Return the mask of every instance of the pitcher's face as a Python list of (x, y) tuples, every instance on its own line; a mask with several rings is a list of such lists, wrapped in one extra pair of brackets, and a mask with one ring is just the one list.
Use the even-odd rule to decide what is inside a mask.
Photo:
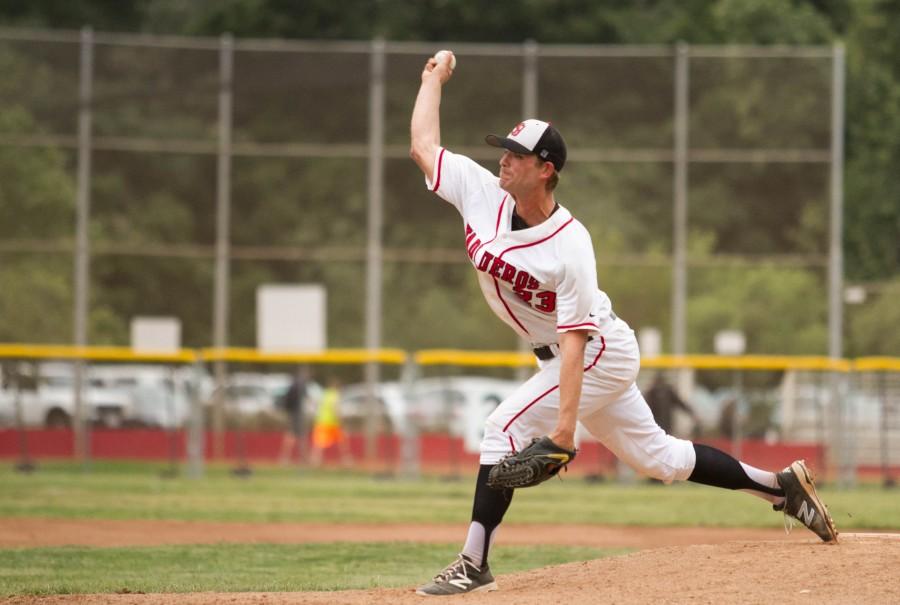
[(515, 196), (532, 190), (537, 187), (543, 188), (543, 163), (535, 155), (515, 153), (506, 149), (499, 160), (500, 169), (499, 174), (500, 186), (507, 191)]

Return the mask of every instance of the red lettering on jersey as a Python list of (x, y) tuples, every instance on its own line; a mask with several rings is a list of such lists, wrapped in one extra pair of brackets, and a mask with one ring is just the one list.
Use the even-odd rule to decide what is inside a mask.
[(467, 254), (469, 258), (474, 260), (474, 256), (476, 251), (481, 245), (481, 240), (473, 235), (473, 239), (471, 243), (467, 243), (468, 247), (467, 248)]
[(477, 238), (477, 234), (469, 224), (466, 224), (466, 242), (467, 254), (473, 261), (475, 253), (481, 244), (481, 240)]
[(527, 287), (530, 277), (529, 273), (521, 269), (516, 275), (514, 283), (515, 289), (519, 290), (523, 290)]
[(491, 253), (485, 251), (482, 257), (477, 266), (477, 269), (482, 272), (487, 271), (488, 266), (494, 257)]
[[(477, 264), (477, 270), (487, 272), (495, 278), (512, 284), (514, 294), (537, 310), (547, 314), (556, 311), (556, 293), (552, 291), (532, 292), (540, 287), (540, 282), (526, 271), (522, 270), (490, 253), (485, 251)], [(477, 246), (470, 248), (470, 257), (474, 252)], [(480, 240), (474, 239), (475, 243), (480, 244)]]
[(508, 135), (513, 137), (519, 134), (525, 127), (525, 122), (520, 122)]
[(506, 265), (506, 262), (498, 258), (494, 258), (492, 263), (489, 272), (492, 276), (499, 278), (500, 276), (500, 269)]
[(536, 309), (546, 313), (550, 313), (554, 311), (556, 307), (555, 305), (556, 301), (556, 292), (547, 291), (537, 292), (536, 296), (541, 302), (533, 307)]

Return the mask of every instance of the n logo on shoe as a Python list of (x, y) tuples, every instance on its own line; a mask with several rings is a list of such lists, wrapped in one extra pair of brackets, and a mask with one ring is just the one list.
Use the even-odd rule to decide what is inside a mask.
[(466, 590), (468, 586), (474, 582), (469, 578), (464, 576), (460, 576), (449, 581), (449, 583), (453, 585), (461, 590)]
[(803, 500), (799, 509), (798, 513), (798, 517), (803, 521), (806, 526), (810, 526), (815, 518), (816, 512), (814, 507), (809, 506), (807, 501)]

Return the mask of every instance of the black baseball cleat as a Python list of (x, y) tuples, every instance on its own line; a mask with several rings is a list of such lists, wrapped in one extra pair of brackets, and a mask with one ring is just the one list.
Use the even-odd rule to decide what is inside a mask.
[(774, 510), (784, 512), (786, 519), (786, 530), (789, 516), (799, 521), (809, 529), (815, 533), (825, 542), (837, 542), (838, 533), (828, 512), (827, 508), (817, 495), (812, 475), (802, 459), (794, 462), (782, 472), (776, 473), (778, 483), (785, 493), (785, 500), (781, 504), (773, 506)]
[(457, 559), (438, 574), (429, 583), (418, 588), (416, 594), (427, 596), (445, 596), (483, 591), (493, 591), (499, 589), (486, 563), (481, 569), (462, 554), (460, 554)]

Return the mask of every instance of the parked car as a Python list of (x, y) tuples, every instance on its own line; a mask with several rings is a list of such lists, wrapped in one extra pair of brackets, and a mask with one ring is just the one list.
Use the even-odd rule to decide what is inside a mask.
[(247, 372), (237, 372), (229, 375), (227, 384), (225, 388), (225, 403), (226, 409), (241, 415), (273, 414), (277, 411), (279, 398), (286, 392), (290, 385), (290, 377), (282, 374), (270, 374)]
[[(383, 382), (376, 385), (376, 392), (379, 420), (395, 433), (404, 434), (412, 427), (418, 432), (437, 432), (463, 437), (466, 450), (478, 451), (486, 418), (503, 400), (513, 393), (520, 384), (516, 381), (474, 376), (427, 378), (417, 380), (409, 387), (400, 382)], [(342, 388), (341, 408), (343, 420), (349, 430), (357, 430), (364, 426), (366, 417), (365, 403), (367, 399), (366, 384), (360, 383)]]
[[(7, 385), (0, 397), (0, 406), (3, 416), (15, 420), (14, 404), (17, 390), (21, 404), (23, 424), (27, 426), (43, 426), (49, 428), (71, 427), (75, 413), (75, 374), (73, 365), (59, 362), (49, 362), (36, 365), (34, 373), (28, 373), (16, 389), (11, 380), (6, 380)], [(84, 376), (83, 401), (86, 416), (89, 421), (100, 426), (115, 428), (123, 426), (132, 413), (133, 406), (130, 394), (125, 389), (109, 388), (91, 379), (89, 370)]]
[[(12, 427), (16, 426), (16, 394), (13, 388), (0, 389), (0, 427)], [(34, 391), (23, 390), (18, 396), (23, 412), (26, 407), (37, 407), (37, 397)]]
[(212, 392), (211, 379), (205, 374), (198, 374), (195, 368), (138, 364), (92, 365), (90, 374), (92, 383), (112, 389), (117, 389), (128, 393), (132, 400), (132, 412), (127, 422), (143, 426), (166, 428), (176, 428), (184, 426), (190, 414), (191, 407), (195, 400), (203, 401)]

